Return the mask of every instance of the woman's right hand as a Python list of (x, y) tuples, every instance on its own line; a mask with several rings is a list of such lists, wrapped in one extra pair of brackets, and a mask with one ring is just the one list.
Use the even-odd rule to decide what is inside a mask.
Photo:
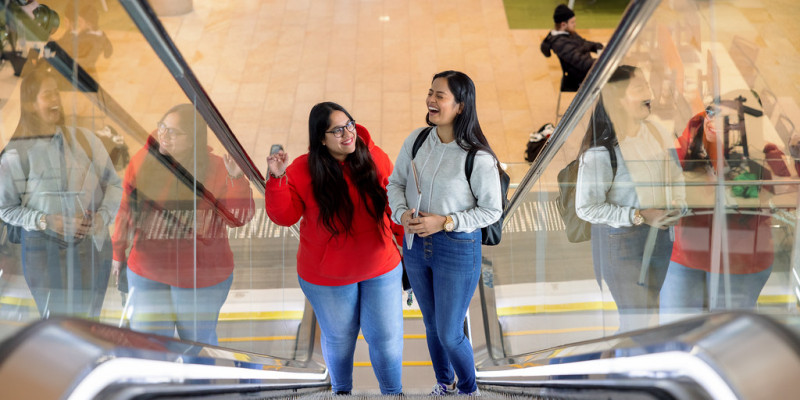
[(122, 261), (112, 260), (112, 267), (111, 272), (115, 279), (115, 286), (119, 286), (119, 276), (121, 269), (122, 265)]
[(644, 223), (651, 226), (656, 227), (663, 230), (676, 224), (679, 218), (674, 218), (681, 214), (681, 211), (676, 209), (670, 210), (652, 208), (640, 210), (640, 213), (644, 219)]
[(282, 150), (267, 157), (268, 169), (269, 173), (275, 176), (282, 176), (285, 172), (288, 162), (288, 154)]

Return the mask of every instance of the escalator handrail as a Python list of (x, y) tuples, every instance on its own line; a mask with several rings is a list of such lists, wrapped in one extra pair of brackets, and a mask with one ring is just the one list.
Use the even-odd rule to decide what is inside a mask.
[[(574, 387), (589, 386), (599, 381), (611, 379), (621, 384), (641, 380), (653, 379), (692, 380), (715, 398), (745, 399), (782, 397), (776, 393), (797, 393), (800, 389), (800, 382), (796, 378), (800, 373), (800, 336), (789, 329), (787, 323), (751, 311), (728, 311), (701, 315), (670, 324), (588, 341), (575, 343), (511, 357), (476, 366), (478, 384), (493, 386), (541, 387), (571, 379)], [(753, 365), (758, 365), (759, 374), (755, 372)]]
[(600, 56), (594, 64), (562, 118), (558, 123), (553, 133), (519, 184), (504, 211), (505, 219), (503, 225), (509, 224), (510, 217), (523, 201), (528, 193), (577, 126), (580, 120), (594, 102), (603, 87), (623, 58), (627, 51), (659, 4), (661, 0), (632, 0), (626, 9), (617, 28)]

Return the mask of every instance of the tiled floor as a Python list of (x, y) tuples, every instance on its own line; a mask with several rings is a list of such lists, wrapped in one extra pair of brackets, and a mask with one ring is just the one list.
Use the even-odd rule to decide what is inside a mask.
[[(560, 72), (556, 59), (544, 59), (538, 48), (547, 31), (512, 31), (508, 29), (502, 1), (351, 1), (330, 2), (308, 1), (238, 2), (195, 2), (195, 12), (187, 16), (163, 18), (164, 23), (239, 137), (257, 160), (263, 160), (270, 143), (283, 142), (293, 155), (300, 155), (307, 146), (307, 114), (314, 103), (327, 100), (339, 102), (370, 130), (378, 143), (394, 158), (404, 138), (415, 128), (424, 124), (424, 100), (433, 74), (447, 68), (465, 71), (476, 83), (479, 116), (482, 126), (495, 150), (504, 161), (522, 161), (522, 150), (531, 130), (553, 119), (557, 84)], [(580, 31), (591, 40), (606, 41), (612, 30)]]

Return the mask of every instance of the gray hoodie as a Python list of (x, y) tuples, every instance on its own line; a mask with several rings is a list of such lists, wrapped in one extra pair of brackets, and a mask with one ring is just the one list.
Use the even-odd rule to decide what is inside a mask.
[[(419, 211), (445, 216), (451, 214), (455, 224), (455, 231), (470, 232), (492, 224), (502, 216), (502, 204), (499, 174), (495, 160), (489, 153), (480, 150), (475, 156), (472, 175), (469, 184), (466, 179), (465, 166), (467, 152), (454, 141), (449, 143), (442, 143), (434, 127), (418, 151), (414, 160), (420, 182), (421, 198)], [(417, 198), (411, 164), (411, 153), (414, 142), (423, 128), (419, 128), (406, 138), (397, 159), (387, 187), (389, 201), (392, 212), (392, 219), (399, 224), (402, 214), (417, 204), (408, 205), (410, 199)]]

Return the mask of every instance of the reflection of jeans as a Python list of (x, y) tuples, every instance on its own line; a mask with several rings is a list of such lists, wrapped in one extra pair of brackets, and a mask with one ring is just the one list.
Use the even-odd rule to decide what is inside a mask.
[(469, 304), (477, 285), (481, 271), (481, 232), (478, 230), (471, 233), (455, 232), (440, 232), (424, 238), (414, 235), (412, 249), (404, 251), (406, 270), (414, 292), (417, 297), (426, 329), (427, 342), (437, 382), (450, 385), (455, 379), (454, 372), (458, 377), (458, 387), (462, 392), (469, 393), (476, 391), (474, 358), (473, 349), (464, 332), (464, 321)]
[(201, 288), (180, 288), (159, 282), (140, 276), (128, 268), (127, 273), (129, 285), (130, 305), (132, 312), (130, 319), (131, 329), (138, 331), (172, 337), (177, 327), (179, 339), (214, 345), (219, 344), (216, 330), (220, 310), (226, 299), (232, 283), (232, 275), (222, 282), (213, 286)]
[(614, 228), (607, 225), (593, 224), (591, 235), (593, 262), (598, 284), (602, 278), (606, 282), (619, 312), (621, 332), (648, 327), (651, 316), (658, 312), (658, 296), (664, 281), (672, 251), (672, 242), (669, 236), (669, 230), (658, 230), (653, 246), (650, 262), (646, 267), (646, 276), (643, 286), (638, 283), (640, 276), (647, 238), (651, 227), (647, 225), (628, 227)]
[[(682, 313), (692, 314), (702, 312), (705, 303), (710, 310), (755, 308), (758, 297), (772, 271), (772, 266), (760, 272), (749, 274), (733, 274), (725, 275), (687, 267), (675, 262), (670, 262), (668, 272), (660, 295), (661, 313), (661, 322), (665, 323), (679, 318)], [(725, 284), (728, 278), (730, 282), (730, 307), (728, 307)], [(710, 290), (715, 280), (717, 281), (717, 291)]]
[(41, 316), (68, 315), (95, 318), (99, 317), (109, 280), (111, 265), (111, 242), (107, 239), (102, 249), (98, 252), (90, 236), (78, 243), (66, 243), (39, 231), (29, 231), (22, 229), (21, 254), (23, 273)]
[(377, 277), (356, 283), (342, 286), (324, 286), (312, 284), (298, 277), (301, 289), (312, 305), (321, 330), (321, 337), (323, 356), (330, 372), (332, 391), (352, 391), (353, 359), (357, 336), (360, 328), (368, 344), (370, 359), (382, 394), (399, 394), (402, 390), (401, 372), (402, 368), (403, 333), (402, 308), (402, 268), (399, 263), (393, 270)]

